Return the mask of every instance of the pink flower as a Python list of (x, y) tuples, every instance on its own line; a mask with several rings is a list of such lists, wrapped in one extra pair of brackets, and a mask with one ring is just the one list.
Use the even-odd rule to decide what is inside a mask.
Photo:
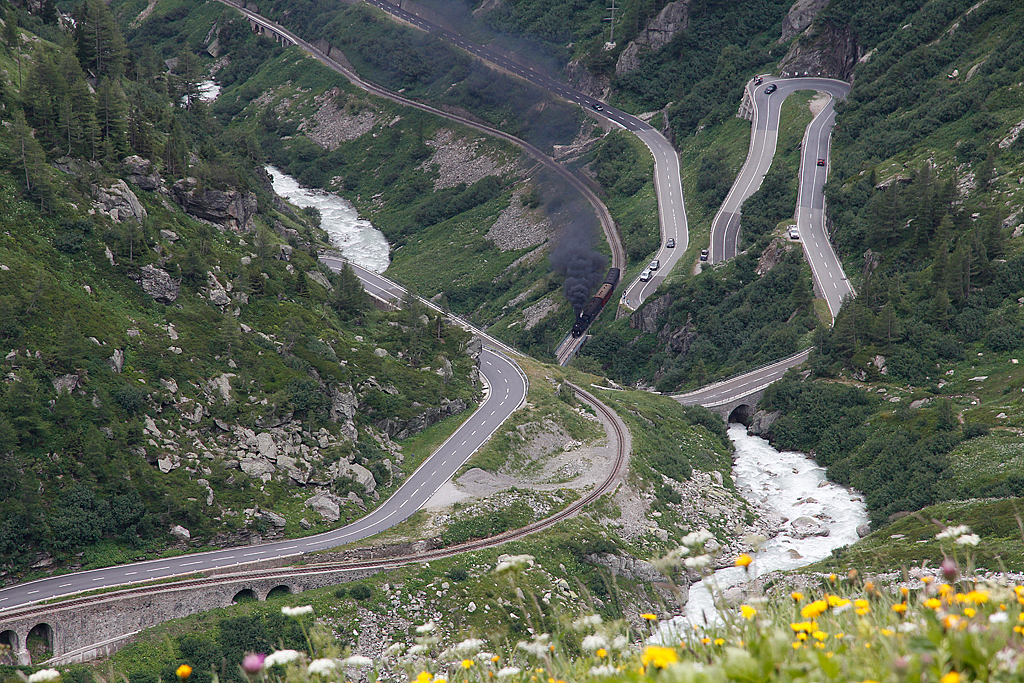
[(242, 663), (242, 667), (245, 672), (249, 674), (255, 674), (261, 671), (263, 668), (266, 655), (262, 653), (250, 653), (245, 656)]
[(941, 573), (946, 580), (950, 582), (956, 580), (958, 573), (958, 568), (956, 562), (950, 558), (945, 558), (941, 565)]

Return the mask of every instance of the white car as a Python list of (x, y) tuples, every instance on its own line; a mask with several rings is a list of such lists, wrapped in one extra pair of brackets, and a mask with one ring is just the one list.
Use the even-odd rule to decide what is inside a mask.
[(789, 227), (789, 238), (793, 240), (798, 240), (800, 237), (798, 230), (795, 226)]
[(657, 259), (655, 259), (650, 262), (648, 269), (652, 271), (657, 270), (660, 266), (660, 261)]
[(652, 276), (652, 273), (650, 269), (645, 269), (640, 275), (640, 281), (646, 282), (650, 280)]

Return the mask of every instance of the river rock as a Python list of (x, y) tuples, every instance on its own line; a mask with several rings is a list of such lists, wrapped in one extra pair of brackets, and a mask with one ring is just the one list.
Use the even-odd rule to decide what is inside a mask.
[(857, 527), (856, 530), (859, 538), (863, 538), (867, 536), (871, 533), (871, 528), (869, 524), (862, 524)]
[(797, 539), (803, 539), (812, 536), (828, 536), (830, 532), (827, 526), (811, 517), (805, 516), (801, 516), (791, 521), (792, 532), (792, 536)]
[(781, 411), (774, 411), (770, 412), (759, 410), (751, 416), (748, 428), (748, 433), (758, 436), (766, 436), (768, 433), (772, 424), (781, 416)]

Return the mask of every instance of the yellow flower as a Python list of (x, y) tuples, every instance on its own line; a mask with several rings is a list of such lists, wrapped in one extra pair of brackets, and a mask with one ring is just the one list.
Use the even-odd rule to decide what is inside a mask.
[(871, 610), (868, 600), (864, 599), (854, 599), (855, 613), (861, 616), (868, 614)]
[(793, 601), (798, 603), (804, 599), (804, 595), (797, 591), (791, 592), (791, 598)]
[(881, 635), (890, 636), (894, 635), (894, 631), (891, 630), (887, 628), (884, 628), (880, 630)]
[(714, 645), (719, 646), (721, 646), (725, 644), (726, 640), (722, 638), (718, 638), (714, 640)]
[(810, 635), (819, 641), (823, 641), (828, 638), (828, 634), (820, 630), (816, 630)]
[(942, 604), (940, 600), (936, 598), (928, 598), (924, 603), (925, 607), (936, 611), (940, 609)]
[(607, 656), (607, 650), (604, 648), (600, 648), (596, 651), (596, 655), (600, 658), (603, 658)]
[(835, 595), (826, 595), (829, 607), (842, 607), (848, 605), (850, 601)]
[(182, 681), (187, 680), (190, 676), (192, 672), (192, 667), (186, 664), (182, 664), (177, 668), (176, 673), (177, 677)]
[(702, 644), (709, 644), (713, 641), (710, 639), (711, 638), (705, 637), (701, 639)]
[(891, 609), (896, 612), (902, 615), (907, 611), (907, 603), (903, 602), (892, 605)]
[(794, 632), (811, 632), (819, 629), (816, 621), (808, 621), (806, 622), (797, 622), (789, 624)]
[(796, 638), (800, 641), (804, 641), (808, 640), (808, 634), (805, 632), (801, 632), (796, 634)]
[(954, 671), (951, 671), (940, 678), (940, 683), (959, 683), (960, 679), (960, 674)]
[(832, 583), (834, 584), (836, 582), (837, 578), (836, 574), (833, 573), (828, 576), (828, 580)]
[(802, 647), (802, 643), (798, 641), (796, 641), (792, 643), (792, 648), (795, 650), (799, 649)]
[(907, 596), (909, 593), (909, 589), (904, 586), (900, 586), (900, 591), (903, 596)]
[(496, 663), (495, 664), (499, 662), (500, 658), (498, 655), (493, 655), (491, 658), (492, 663)]
[(437, 677), (439, 678), (435, 678), (433, 683), (447, 683), (446, 679), (441, 677)]
[(423, 671), (416, 677), (416, 683), (429, 683), (433, 680), (433, 675), (429, 672)]
[(973, 618), (976, 614), (976, 610), (972, 608), (969, 607), (964, 609), (964, 615), (968, 617), (969, 618)]
[(930, 576), (924, 576), (921, 578), (921, 582), (926, 586), (930, 584), (934, 581), (934, 578)]
[(801, 615), (806, 619), (813, 619), (820, 615), (828, 609), (827, 601), (818, 599), (801, 608)]
[(461, 663), (463, 668), (465, 669), (469, 669), (470, 668), (474, 665), (474, 661), (471, 659), (464, 659)]
[(743, 617), (748, 620), (752, 620), (757, 613), (757, 611), (754, 607), (747, 605), (741, 605), (740, 610)]
[(742, 554), (736, 558), (735, 563), (736, 566), (740, 566), (746, 568), (751, 564), (753, 560), (748, 554)]
[(978, 605), (980, 605), (988, 602), (989, 598), (988, 592), (984, 591), (972, 590), (964, 596), (964, 601)]
[(649, 613), (645, 613), (640, 615), (643, 619), (650, 621), (654, 621), (658, 619), (658, 618), (655, 614)]
[(651, 665), (659, 669), (664, 669), (678, 661), (678, 655), (675, 649), (661, 646), (649, 646), (644, 649), (641, 659), (642, 663), (646, 666)]

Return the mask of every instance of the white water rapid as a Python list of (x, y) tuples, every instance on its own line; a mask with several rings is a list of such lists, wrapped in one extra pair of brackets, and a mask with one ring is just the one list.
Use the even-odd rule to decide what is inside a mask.
[[(771, 571), (793, 569), (828, 557), (834, 548), (854, 543), (858, 538), (856, 528), (869, 520), (861, 494), (825, 480), (825, 469), (819, 466), (807, 455), (796, 452), (775, 450), (765, 439), (749, 435), (743, 425), (730, 424), (728, 433), (736, 448), (733, 476), (738, 490), (755, 505), (789, 522), (755, 554), (749, 573), (739, 567), (731, 567), (717, 571), (710, 577), (691, 586), (684, 615), (676, 617), (666, 624), (674, 632), (704, 624), (705, 614), (710, 623), (717, 617), (708, 583), (717, 593), (742, 584), (751, 578)], [(828, 536), (794, 537), (791, 521), (802, 517), (809, 517), (828, 530)]]
[(315, 207), (320, 211), (322, 228), (330, 235), (332, 243), (347, 259), (360, 266), (378, 273), (384, 272), (390, 264), (390, 247), (383, 234), (372, 226), (370, 222), (360, 218), (352, 204), (338, 195), (321, 190), (301, 187), (296, 180), (271, 166), (267, 166), (267, 171), (271, 175), (275, 192), (300, 208)]

